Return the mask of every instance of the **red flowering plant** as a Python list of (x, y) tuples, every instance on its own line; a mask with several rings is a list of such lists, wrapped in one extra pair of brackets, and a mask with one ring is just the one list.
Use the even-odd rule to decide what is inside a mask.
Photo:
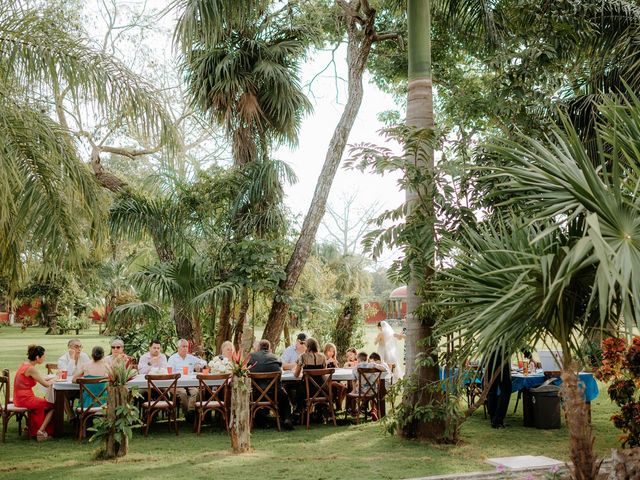
[(241, 350), (233, 354), (230, 361), (231, 365), (231, 372), (234, 377), (247, 377), (251, 369), (256, 363), (249, 364), (250, 359), (250, 355), (244, 354)]
[(640, 446), (640, 337), (636, 336), (628, 347), (625, 340), (621, 338), (607, 338), (602, 342), (603, 352), (603, 358), (602, 365), (595, 374), (598, 379), (607, 382), (611, 382), (608, 388), (609, 397), (621, 408), (620, 412), (615, 414), (611, 418), (615, 427), (623, 431), (621, 438), (623, 447), (635, 447)]

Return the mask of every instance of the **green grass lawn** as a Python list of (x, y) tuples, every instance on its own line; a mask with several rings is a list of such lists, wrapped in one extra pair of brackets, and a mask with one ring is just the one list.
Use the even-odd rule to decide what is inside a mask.
[[(252, 436), (253, 453), (236, 457), (230, 452), (227, 434), (207, 427), (198, 438), (183, 421), (178, 438), (170, 432), (164, 423), (154, 425), (148, 439), (137, 431), (132, 441), (130, 455), (117, 462), (96, 462), (91, 459), (95, 444), (80, 443), (68, 438), (39, 443), (18, 437), (16, 422), (11, 421), (6, 443), (0, 446), (0, 479), (25, 478), (33, 474), (39, 478), (58, 479), (94, 478), (111, 479), (210, 478), (221, 474), (228, 478), (255, 476), (265, 479), (278, 478), (333, 479), (394, 479), (492, 469), (484, 462), (487, 457), (517, 455), (545, 455), (564, 460), (568, 459), (569, 442), (566, 428), (544, 431), (522, 427), (522, 408), (520, 404), (517, 414), (512, 413), (516, 396), (512, 395), (512, 403), (506, 421), (511, 427), (503, 430), (492, 430), (480, 409), (463, 425), (460, 445), (436, 446), (406, 441), (384, 434), (379, 423), (333, 427), (313, 425), (310, 431), (298, 426), (293, 432), (278, 432), (272, 429), (255, 429)], [(43, 335), (43, 329), (31, 328), (23, 333), (18, 328), (4, 327), (0, 329), (0, 368), (10, 368), (12, 373), (23, 359), (29, 343), (42, 344), (50, 354), (47, 360), (53, 363), (65, 350), (68, 337)], [(615, 447), (618, 434), (608, 419), (615, 410), (600, 386), (601, 394), (592, 404), (593, 423), (599, 455), (608, 455), (610, 448)], [(97, 344), (108, 346), (108, 339), (92, 331), (80, 336), (86, 350)]]

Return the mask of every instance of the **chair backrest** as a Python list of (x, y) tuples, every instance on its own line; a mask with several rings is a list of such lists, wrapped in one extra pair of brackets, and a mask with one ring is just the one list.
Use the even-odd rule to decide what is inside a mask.
[(357, 372), (359, 387), (359, 396), (376, 397), (379, 391), (379, 386), (383, 372), (377, 368), (361, 367), (357, 368)]
[(335, 370), (332, 368), (326, 368), (324, 369), (319, 369), (303, 370), (303, 375), (305, 383), (307, 399), (314, 400), (326, 399), (331, 403), (333, 398), (331, 384), (332, 386), (332, 376)]
[[(227, 395), (229, 383), (231, 378), (231, 374), (213, 374), (209, 375), (205, 374), (197, 374), (196, 377), (199, 382), (198, 401), (204, 403), (217, 402), (224, 403)], [(213, 382), (217, 383), (221, 381), (218, 385), (206, 382)]]
[(1, 400), (0, 408), (0, 412), (3, 412), (6, 408), (9, 402), (10, 398), (10, 378), (8, 369), (4, 369), (2, 372), (2, 376), (0, 376), (0, 402)]
[(77, 380), (80, 390), (80, 408), (81, 414), (90, 409), (102, 407), (106, 402), (108, 379), (105, 377), (99, 377), (97, 378), (78, 378)]
[[(172, 404), (172, 398), (175, 399), (176, 397), (177, 382), (181, 375), (180, 373), (173, 374), (164, 374), (156, 375), (148, 374), (144, 376), (147, 381), (147, 387), (148, 401), (151, 408), (155, 407), (159, 402), (164, 401)], [(168, 386), (160, 386), (155, 383), (161, 381), (172, 381)]]
[(258, 373), (249, 373), (249, 377), (251, 381), (253, 403), (266, 402), (277, 405), (278, 399), (278, 386), (281, 376), (281, 371), (276, 372)]
[(47, 363), (46, 362), (45, 367), (47, 370), (47, 374), (52, 374), (53, 372), (58, 370), (58, 364), (56, 363)]

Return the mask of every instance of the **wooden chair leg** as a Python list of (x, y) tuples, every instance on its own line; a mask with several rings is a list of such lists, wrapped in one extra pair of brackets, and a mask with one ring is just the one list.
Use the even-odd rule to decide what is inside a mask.
[[(6, 433), (8, 425), (8, 420), (3, 413), (2, 418), (2, 423), (1, 442), (4, 443), (5, 441)], [(20, 426), (19, 428), (19, 433), (20, 431)]]
[(309, 402), (308, 402), (306, 408), (307, 412), (306, 413), (306, 427), (308, 431), (310, 427), (311, 403)]

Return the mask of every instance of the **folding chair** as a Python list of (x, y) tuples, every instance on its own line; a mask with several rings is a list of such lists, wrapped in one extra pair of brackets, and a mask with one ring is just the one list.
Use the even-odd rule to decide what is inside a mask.
[(225, 429), (228, 433), (228, 420), (230, 389), (228, 388), (230, 384), (231, 374), (217, 374), (211, 375), (199, 374), (195, 376), (199, 382), (198, 398), (195, 405), (197, 415), (195, 428), (198, 435), (200, 434), (201, 428), (205, 415), (209, 411), (219, 411), (222, 415), (224, 423)]
[[(252, 399), (250, 404), (251, 414), (251, 428), (253, 428), (253, 424), (256, 412), (262, 409), (270, 410), (274, 412), (278, 431), (281, 431), (280, 422), (280, 417), (278, 411), (278, 396), (279, 384), (281, 376), (281, 371), (276, 372), (260, 373), (248, 373), (251, 380), (252, 394)], [(265, 389), (260, 385), (266, 385)]]
[[(177, 405), (176, 396), (177, 382), (181, 375), (179, 372), (175, 374), (157, 375), (146, 374), (145, 378), (147, 381), (147, 401), (142, 403), (142, 408), (147, 412), (146, 416), (145, 435), (147, 437), (150, 424), (155, 414), (161, 411), (166, 412), (168, 417), (169, 429), (171, 429), (172, 421), (175, 429), (176, 435), (178, 435), (177, 416)], [(165, 383), (170, 382), (168, 386), (160, 385), (156, 382), (161, 382)]]
[(8, 427), (8, 423), (11, 418), (15, 416), (18, 423), (18, 433), (20, 437), (22, 433), (22, 420), (25, 419), (28, 412), (28, 408), (17, 407), (13, 404), (10, 398), (10, 377), (8, 369), (4, 369), (0, 378), (0, 414), (2, 418), (2, 429), (1, 440), (4, 444), (6, 434)]
[(79, 405), (76, 409), (78, 433), (77, 431), (77, 438), (80, 442), (84, 438), (86, 431), (86, 424), (89, 419), (95, 416), (104, 415), (105, 410), (108, 381), (106, 377), (98, 378), (80, 378), (76, 380), (79, 386)]
[[(303, 370), (303, 376), (306, 388), (306, 426), (308, 430), (310, 426), (310, 417), (312, 408), (316, 405), (323, 404), (328, 405), (334, 426), (337, 426), (334, 408), (332, 388), (332, 375), (336, 369), (330, 368), (328, 369), (319, 369)], [(301, 417), (301, 425), (303, 421), (303, 417)]]
[(366, 421), (367, 415), (367, 406), (370, 402), (376, 405), (379, 411), (381, 402), (380, 394), (383, 371), (373, 368), (357, 367), (358, 388), (358, 392), (350, 392), (347, 396), (355, 402), (355, 416), (356, 424), (359, 424), (361, 407), (364, 405), (363, 413)]

